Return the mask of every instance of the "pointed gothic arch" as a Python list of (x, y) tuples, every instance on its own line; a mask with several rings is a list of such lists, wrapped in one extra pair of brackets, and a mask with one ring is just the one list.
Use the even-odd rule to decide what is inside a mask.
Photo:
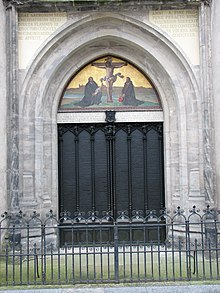
[[(179, 48), (160, 32), (151, 26), (137, 21), (132, 18), (110, 13), (101, 13), (86, 17), (76, 22), (71, 20), (62, 27), (40, 48), (29, 67), (22, 86), (21, 115), (21, 150), (27, 155), (21, 158), (24, 172), (20, 179), (23, 184), (23, 203), (27, 199), (32, 189), (34, 196), (32, 203), (44, 207), (49, 206), (56, 210), (58, 205), (57, 194), (58, 190), (57, 185), (58, 178), (57, 165), (57, 111), (60, 98), (72, 74), (93, 60), (107, 54), (120, 56), (126, 60), (130, 60), (152, 80), (160, 96), (164, 113), (165, 183), (166, 207), (176, 203), (188, 204), (190, 192), (196, 192), (196, 196), (202, 194), (203, 187), (202, 183), (195, 189), (190, 180), (191, 176), (201, 182), (203, 170), (202, 159), (202, 151), (200, 146), (201, 136), (201, 122), (197, 113), (201, 106), (198, 102), (198, 87), (195, 74), (189, 62)], [(194, 157), (188, 155), (188, 136), (190, 136), (194, 149), (190, 148)], [(200, 149), (199, 154), (194, 150)]]

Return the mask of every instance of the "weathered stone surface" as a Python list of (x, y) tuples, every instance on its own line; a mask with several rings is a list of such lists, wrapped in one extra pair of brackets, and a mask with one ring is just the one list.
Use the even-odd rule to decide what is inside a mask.
[[(26, 123), (29, 127), (28, 132), (34, 134), (33, 142), (35, 154), (32, 163), (32, 169), (25, 171), (35, 173), (35, 192), (37, 201), (41, 202), (43, 206), (50, 201), (52, 206), (56, 211), (57, 194), (56, 185), (58, 181), (56, 147), (57, 142), (56, 133), (57, 106), (64, 86), (71, 76), (91, 60), (106, 54), (115, 54), (133, 62), (151, 78), (158, 90), (163, 104), (164, 112), (165, 138), (165, 171), (167, 195), (167, 204), (170, 205), (172, 201), (172, 195), (176, 194), (183, 203), (187, 202), (191, 189), (201, 195), (204, 189), (203, 183), (199, 178), (203, 168), (200, 162), (201, 153), (198, 148), (202, 139), (200, 130), (198, 107), (193, 106), (199, 103), (198, 89), (196, 83), (196, 75), (192, 75), (193, 67), (185, 62), (184, 58), (175, 46), (166, 39), (166, 35), (161, 35), (157, 30), (141, 22), (137, 28), (135, 18), (125, 17), (115, 13), (106, 13), (102, 12), (76, 21), (68, 22), (61, 32), (49, 42), (45, 46), (35, 60), (26, 77), (22, 90), (26, 95), (22, 97), (21, 103), (25, 105), (21, 117), (27, 117)], [(196, 126), (190, 131), (193, 126), (187, 122), (188, 111)], [(28, 138), (22, 142), (24, 149), (30, 143)], [(129, 122), (129, 112), (124, 120)], [(192, 148), (193, 152), (189, 155), (188, 153)], [(143, 111), (141, 120), (145, 115)], [(25, 158), (23, 164), (26, 165)]]
[(7, 196), (6, 181), (7, 159), (7, 149), (6, 140), (7, 128), (6, 123), (7, 115), (6, 92), (6, 50), (5, 39), (6, 35), (5, 26), (5, 9), (2, 2), (0, 2), (0, 28), (1, 26), (0, 35), (0, 82), (1, 86), (0, 97), (1, 104), (0, 109), (0, 126), (1, 124), (0, 131), (0, 203), (1, 201), (0, 208), (0, 214), (7, 209)]
[(220, 90), (220, 28), (218, 22), (218, 18), (220, 11), (220, 1), (213, 1), (212, 6), (212, 57), (213, 79), (213, 88), (214, 102), (214, 122), (213, 131), (215, 134), (215, 160), (216, 166), (215, 170), (216, 184), (217, 184), (216, 189), (216, 202), (219, 209), (220, 207), (220, 147), (219, 149), (220, 141), (220, 131), (219, 127), (220, 123), (220, 100), (219, 96)]
[[(158, 1), (152, 1), (152, 6), (142, 2), (141, 10), (136, 6), (134, 1), (129, 3), (133, 9), (131, 14), (125, 5), (118, 5), (117, 9), (113, 9), (110, 2), (120, 4), (116, 1), (109, 1), (108, 6), (101, 10), (101, 1), (95, 1), (95, 6), (100, 7), (89, 12), (89, 7), (84, 3), (79, 7), (75, 1), (62, 6), (56, 6), (57, 11), (67, 12), (67, 21), (44, 42), (32, 58), (25, 70), (20, 70), (20, 75), (16, 81), (14, 73), (17, 68), (13, 65), (13, 73), (9, 78), (12, 88), (7, 99), (14, 102), (9, 110), (16, 122), (19, 117), (19, 130), (17, 124), (8, 124), (8, 132), (13, 134), (12, 140), (8, 145), (12, 158), (8, 167), (11, 172), (14, 166), (8, 190), (21, 193), (18, 206), (27, 209), (37, 208), (41, 214), (45, 209), (52, 208), (56, 213), (58, 208), (58, 173), (57, 142), (57, 121), (62, 123), (61, 114), (57, 114), (59, 101), (66, 85), (72, 76), (87, 64), (101, 56), (110, 55), (118, 56), (125, 60), (129, 60), (151, 79), (159, 94), (163, 108), (163, 113), (158, 119), (164, 121), (164, 164), (165, 180), (166, 206), (170, 207), (178, 205), (183, 206), (186, 210), (195, 200), (199, 205), (204, 206), (206, 202), (214, 205), (218, 200), (220, 189), (217, 184), (217, 191), (215, 195), (215, 177), (219, 179), (220, 159), (217, 146), (214, 154), (213, 129), (215, 125), (215, 147), (219, 144), (219, 105), (218, 100), (219, 82), (219, 38), (213, 38), (212, 47), (209, 47), (211, 19), (209, 15), (211, 8), (206, 1), (168, 1), (175, 4), (172, 9), (196, 8), (199, 6), (200, 20), (203, 25), (199, 28), (200, 44), (199, 51), (200, 61), (193, 64), (182, 47), (178, 45), (169, 32), (163, 31), (163, 23), (157, 26), (150, 21), (149, 14)], [(127, 112), (120, 115), (120, 121), (152, 121), (156, 115), (143, 112), (134, 118), (134, 114)], [(19, 12), (41, 12), (42, 7), (47, 7), (46, 11), (54, 12), (54, 6), (50, 2), (46, 3), (40, 8), (36, 5), (30, 6), (24, 0), (24, 5), (15, 4)], [(1, 46), (0, 63), (3, 69), (0, 74), (0, 79), (3, 85), (3, 109), (7, 109), (4, 90), (6, 66), (4, 56), (6, 48)], [(104, 115), (83, 114), (86, 118), (75, 117), (73, 112), (70, 119), (75, 122), (78, 118), (89, 121), (104, 122)], [(213, 53), (214, 119), (212, 114), (213, 106), (210, 73), (210, 49)], [(217, 24), (219, 5), (215, 3), (213, 13), (213, 33), (219, 35)], [(2, 147), (1, 167), (3, 165), (2, 181), (5, 182), (6, 160), (6, 146), (3, 142)], [(4, 140), (6, 136), (6, 115), (3, 110), (1, 117), (3, 127), (0, 131), (0, 135)], [(5, 184), (0, 192), (0, 197), (5, 198)], [(3, 29), (0, 34), (0, 39), (3, 40), (5, 34)], [(16, 47), (11, 48), (11, 54), (16, 54)], [(0, 12), (3, 16), (5, 11), (2, 4)], [(4, 16), (0, 22), (4, 28)], [(11, 192), (11, 197), (16, 198)], [(14, 93), (18, 90), (18, 96)]]

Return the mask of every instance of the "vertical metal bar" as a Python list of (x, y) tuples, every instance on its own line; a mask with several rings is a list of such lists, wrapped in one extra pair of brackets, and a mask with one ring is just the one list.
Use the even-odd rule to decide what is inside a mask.
[(102, 227), (103, 229), (102, 223), (101, 223), (99, 231), (100, 245), (100, 281), (102, 284), (103, 280), (103, 250), (102, 235)]
[(30, 232), (30, 228), (28, 223), (26, 228), (27, 234), (27, 253), (26, 251), (27, 255), (27, 268), (26, 272), (27, 278), (27, 283), (29, 286), (30, 282), (30, 273), (29, 275), (30, 269), (30, 249), (29, 244), (30, 246), (29, 242), (30, 238), (29, 240), (30, 236), (29, 234)]
[(163, 171), (162, 167), (163, 169), (163, 132), (162, 125), (160, 125), (156, 128), (158, 128), (158, 134), (159, 152), (158, 156), (159, 158), (159, 169), (160, 187), (160, 207), (163, 208), (164, 206), (164, 184)]
[(59, 197), (60, 207), (60, 211), (63, 211), (64, 209), (64, 204), (63, 187), (63, 126), (59, 126), (58, 129), (58, 135), (59, 153), (59, 160), (58, 158), (59, 166), (58, 164), (59, 172)]
[(124, 282), (126, 282), (126, 245), (124, 240), (122, 243), (122, 250), (123, 264), (123, 274)]
[(67, 285), (68, 282), (68, 254), (67, 247), (67, 243), (65, 243), (64, 249), (65, 255), (64, 256), (64, 260), (65, 274), (65, 281)]
[[(39, 273), (39, 258), (40, 260), (40, 278), (41, 284), (44, 284), (44, 250), (43, 237), (43, 233), (44, 235), (42, 224), (41, 226), (41, 238), (40, 249), (38, 261), (38, 275)], [(39, 276), (38, 277), (39, 279)]]
[[(157, 248), (157, 252), (158, 258), (157, 256), (158, 262), (158, 276), (160, 282), (161, 280), (161, 257), (160, 253), (161, 255), (160, 248), (160, 244), (158, 240)], [(159, 224), (158, 222), (157, 224)]]
[(116, 132), (114, 124), (112, 127), (112, 160), (112, 190), (113, 208), (113, 214), (116, 219), (117, 215), (117, 208), (116, 203), (117, 205), (116, 190), (116, 156), (115, 139), (115, 134)]
[(150, 250), (151, 264), (151, 280), (154, 280), (154, 257), (153, 248), (153, 244), (151, 240), (150, 246)]
[(202, 248), (202, 265), (203, 271), (202, 269), (203, 273), (203, 280), (207, 279), (206, 278), (206, 274), (205, 261), (205, 244), (204, 240), (205, 230), (204, 223), (205, 222), (201, 221), (201, 232)]
[(199, 277), (198, 272), (199, 274), (198, 267), (198, 242), (196, 238), (195, 240), (195, 244), (194, 259), (194, 272), (192, 273), (196, 274), (196, 278), (198, 281)]
[(94, 132), (94, 126), (91, 126), (90, 129), (90, 136), (91, 152), (91, 179), (92, 187), (91, 185), (92, 199), (92, 211), (94, 211), (96, 210), (95, 195), (95, 154), (94, 145), (95, 141)]
[(132, 168), (131, 151), (131, 125), (128, 125), (127, 128), (127, 143), (128, 161), (128, 195), (129, 205), (128, 209), (129, 213), (129, 217), (132, 217)]
[[(112, 209), (113, 207), (113, 217), (116, 218), (116, 215), (115, 204), (113, 190), (113, 181), (112, 183), (113, 175), (113, 168), (112, 164), (113, 162), (113, 158), (112, 153), (113, 153), (112, 149), (113, 145), (112, 142), (113, 136), (112, 138), (112, 134), (111, 132), (111, 136), (109, 142), (109, 166), (110, 182), (110, 194), (111, 202), (113, 206)], [(112, 132), (112, 128), (111, 131)]]
[(44, 285), (46, 282), (46, 263), (47, 259), (46, 254), (47, 253), (46, 250), (46, 238), (45, 240), (46, 234), (46, 229), (45, 225), (42, 225), (41, 229), (42, 233), (42, 240), (41, 238), (42, 244), (42, 252), (41, 250), (42, 256), (42, 279)]
[(113, 217), (116, 218), (116, 197), (115, 182), (116, 178), (115, 163), (115, 126), (113, 125), (107, 125), (105, 128), (106, 143), (107, 151), (107, 177), (108, 197), (108, 206), (109, 210), (113, 210)]
[(78, 126), (76, 126), (74, 127), (75, 141), (75, 186), (76, 204), (76, 211), (78, 212), (80, 209), (79, 189), (79, 131)]
[(60, 262), (60, 246), (58, 246), (58, 284), (61, 284), (61, 276), (60, 271), (61, 273), (60, 267), (61, 269)]
[(114, 271), (115, 283), (118, 283), (119, 281), (119, 267), (118, 250), (118, 227), (117, 223), (114, 223)]
[(14, 240), (15, 236), (15, 232), (16, 234), (15, 228), (13, 225), (13, 231), (12, 238), (13, 236), (12, 249), (12, 276), (13, 282), (12, 282), (14, 286), (16, 284), (15, 279), (15, 238)]
[(168, 258), (167, 253), (168, 255), (167, 248), (167, 244), (165, 241), (165, 267), (166, 281), (168, 280)]
[[(107, 159), (106, 157), (107, 165), (107, 189), (108, 205), (108, 209), (109, 211), (113, 209), (112, 203), (111, 190), (111, 164), (110, 147), (110, 137), (109, 126), (106, 126), (105, 129), (106, 145), (106, 149)], [(114, 215), (113, 216), (114, 218)]]
[(208, 239), (208, 247), (209, 257), (209, 261), (210, 275), (210, 279), (213, 279), (212, 270), (212, 256), (211, 245), (211, 241), (212, 240)]
[(23, 268), (22, 264), (23, 266), (22, 257), (23, 252), (22, 249), (22, 245), (20, 246), (19, 257), (19, 261), (20, 275), (20, 286), (23, 282), (22, 280), (23, 278)]
[(72, 243), (71, 247), (72, 251), (71, 257), (72, 255), (72, 284), (75, 284), (75, 264), (74, 260), (75, 256), (73, 255), (75, 255), (74, 240), (74, 227), (72, 222), (71, 231), (71, 237)]
[[(89, 233), (87, 225), (86, 227), (86, 231), (85, 229), (86, 235), (86, 244), (85, 242), (86, 246), (86, 279), (88, 283), (89, 281), (89, 255), (88, 251), (89, 241)], [(81, 271), (81, 268), (80, 269)]]
[(50, 265), (51, 273), (50, 276), (52, 285), (54, 282), (54, 273), (53, 268), (54, 270), (53, 257), (54, 252), (53, 249), (53, 245), (51, 242), (50, 249)]
[(157, 226), (157, 253), (158, 269), (158, 277), (160, 281), (161, 276), (160, 257), (160, 243), (161, 245), (160, 241), (161, 243), (160, 238), (160, 232), (162, 224), (161, 224), (158, 220), (156, 224)]
[(34, 284), (36, 284), (37, 275), (38, 267), (38, 258), (37, 254), (36, 243), (34, 243)]
[(185, 221), (186, 233), (186, 247), (187, 263), (188, 263), (187, 270), (187, 276), (188, 280), (191, 280), (191, 253), (190, 255), (191, 251), (190, 236), (190, 226), (189, 221)]
[[(174, 233), (173, 228), (174, 230), (174, 225), (172, 222), (172, 246), (171, 250), (172, 258), (172, 280), (175, 280), (175, 261), (174, 257), (175, 245)], [(187, 266), (188, 268), (188, 265)]]
[(146, 283), (147, 277), (147, 260), (146, 253), (147, 255), (146, 248), (146, 228), (145, 223), (143, 228), (144, 230), (144, 236), (143, 234), (144, 240), (144, 244), (143, 242), (144, 248), (144, 280)]
[(132, 244), (132, 227), (130, 223), (129, 226), (129, 237), (130, 243), (129, 247), (130, 251), (129, 253), (130, 259), (130, 282), (132, 282), (133, 272), (133, 261), (132, 256), (133, 258), (133, 253), (132, 249), (133, 251)]
[(144, 171), (144, 175), (143, 173), (144, 179), (144, 209), (145, 211), (148, 210), (148, 174), (147, 170), (148, 162), (148, 157), (147, 140), (147, 125), (145, 125), (142, 127), (143, 135), (143, 153)]
[(219, 279), (219, 270), (218, 255), (218, 237), (217, 222), (215, 218), (215, 230), (214, 228), (215, 232), (215, 251), (216, 267), (216, 278)]
[[(82, 250), (81, 241), (79, 244), (79, 270), (80, 284), (82, 281)], [(86, 245), (87, 249), (86, 253), (88, 258), (88, 245)], [(88, 273), (88, 262), (86, 262), (86, 266), (87, 266), (86, 268)], [(88, 280), (88, 275), (87, 278)]]
[(96, 277), (97, 279), (96, 270), (96, 248), (95, 241), (93, 241), (93, 264), (94, 278), (95, 283), (97, 281)]
[(8, 282), (9, 280), (9, 274), (8, 270), (9, 258), (9, 248), (7, 243), (6, 248), (6, 256), (5, 267), (6, 275), (5, 273), (6, 279), (6, 286), (10, 285), (9, 284)]
[(110, 271), (111, 267), (110, 260), (110, 243), (108, 244), (107, 242), (107, 256), (108, 270), (108, 281), (110, 281)]
[(140, 282), (140, 244), (138, 240), (137, 242), (137, 268), (138, 282)]
[[(219, 253), (218, 242), (218, 238), (216, 240), (216, 249), (215, 247), (216, 253), (216, 275), (217, 273), (216, 278), (219, 279)], [(216, 234), (217, 232), (217, 226), (216, 228)], [(217, 238), (218, 236), (219, 235), (216, 236)]]
[(181, 242), (180, 238), (178, 242), (179, 254), (179, 279), (182, 280), (182, 255), (181, 246)]
[(217, 244), (216, 251), (216, 260), (217, 272), (217, 276), (216, 277), (218, 281), (219, 279), (219, 253), (218, 240), (217, 242), (216, 246)]

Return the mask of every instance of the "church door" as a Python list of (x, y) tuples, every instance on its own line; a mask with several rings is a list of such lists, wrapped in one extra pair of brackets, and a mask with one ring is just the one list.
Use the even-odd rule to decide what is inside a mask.
[(134, 210), (142, 210), (144, 216), (147, 210), (154, 210), (158, 211), (164, 207), (164, 185), (163, 162), (163, 125), (160, 123), (131, 123), (97, 124), (61, 124), (58, 126), (59, 138), (59, 204), (60, 212), (69, 211), (72, 217), (80, 211), (85, 216), (94, 211), (100, 215), (105, 211), (111, 211), (114, 218), (118, 216), (119, 212), (124, 211), (131, 217)]

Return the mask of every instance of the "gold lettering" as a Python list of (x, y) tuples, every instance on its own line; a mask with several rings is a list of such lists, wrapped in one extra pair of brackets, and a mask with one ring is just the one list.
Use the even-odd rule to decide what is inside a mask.
[(181, 38), (194, 37), (198, 37), (198, 12), (195, 8), (194, 10), (168, 10), (150, 11), (149, 18), (150, 21), (155, 24), (168, 33), (173, 37)]
[(66, 13), (20, 13), (18, 18), (18, 22), (19, 40), (44, 40), (46, 36), (50, 35), (59, 27), (66, 21)]

